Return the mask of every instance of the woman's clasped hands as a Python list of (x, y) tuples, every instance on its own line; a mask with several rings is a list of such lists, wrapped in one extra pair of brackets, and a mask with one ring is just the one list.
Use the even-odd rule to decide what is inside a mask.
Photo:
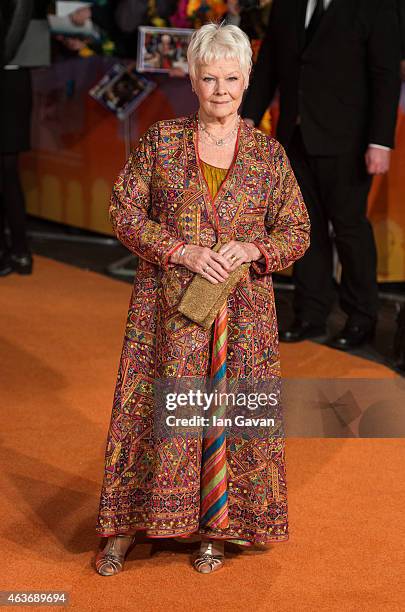
[(172, 263), (183, 265), (192, 271), (199, 274), (214, 284), (224, 282), (235, 269), (243, 263), (254, 261), (259, 259), (262, 255), (259, 249), (252, 243), (231, 240), (227, 243), (221, 246), (217, 253), (210, 248), (191, 244), (179, 249), (173, 253), (170, 259)]

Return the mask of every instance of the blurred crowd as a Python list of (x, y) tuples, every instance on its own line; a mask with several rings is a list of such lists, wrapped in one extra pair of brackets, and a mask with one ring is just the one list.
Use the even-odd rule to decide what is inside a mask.
[(197, 28), (210, 20), (221, 20), (240, 26), (252, 40), (261, 40), (264, 35), (271, 5), (271, 0), (93, 0), (90, 6), (78, 9), (70, 15), (73, 24), (80, 26), (90, 20), (100, 35), (97, 41), (85, 37), (61, 36), (56, 37), (59, 44), (58, 53), (75, 53), (84, 56), (95, 53), (109, 54), (117, 57), (136, 58), (137, 48), (137, 34), (140, 26), (187, 28)]

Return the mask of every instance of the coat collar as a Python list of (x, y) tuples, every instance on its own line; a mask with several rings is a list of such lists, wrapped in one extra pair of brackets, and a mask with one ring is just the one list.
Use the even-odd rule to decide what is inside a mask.
[(239, 128), (234, 158), (226, 176), (215, 198), (212, 197), (205, 179), (198, 152), (198, 133), (197, 112), (185, 118), (184, 133), (186, 154), (190, 183), (194, 182), (196, 189), (201, 192), (204, 207), (215, 231), (218, 239), (225, 241), (231, 239), (233, 230), (232, 223), (223, 223), (221, 211), (226, 208), (227, 215), (232, 219), (232, 213), (236, 214), (238, 207), (235, 196), (243, 179), (246, 166), (252, 157), (254, 158), (257, 145), (254, 135), (254, 129), (249, 126), (241, 119)]

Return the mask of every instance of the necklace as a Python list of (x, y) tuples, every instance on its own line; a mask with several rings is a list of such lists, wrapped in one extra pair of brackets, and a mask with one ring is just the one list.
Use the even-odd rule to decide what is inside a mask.
[(232, 130), (226, 135), (222, 138), (218, 139), (209, 132), (205, 126), (201, 122), (198, 114), (198, 125), (202, 132), (207, 135), (208, 138), (211, 139), (212, 143), (217, 146), (223, 146), (232, 140), (232, 139), (237, 132), (239, 127), (240, 119), (239, 115), (236, 124)]

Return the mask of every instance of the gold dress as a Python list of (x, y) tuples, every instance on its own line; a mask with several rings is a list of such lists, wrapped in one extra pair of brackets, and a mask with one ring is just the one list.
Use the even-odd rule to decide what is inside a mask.
[(209, 164), (201, 160), (202, 165), (204, 174), (206, 180), (211, 194), (214, 199), (217, 192), (226, 176), (228, 169), (220, 168)]

